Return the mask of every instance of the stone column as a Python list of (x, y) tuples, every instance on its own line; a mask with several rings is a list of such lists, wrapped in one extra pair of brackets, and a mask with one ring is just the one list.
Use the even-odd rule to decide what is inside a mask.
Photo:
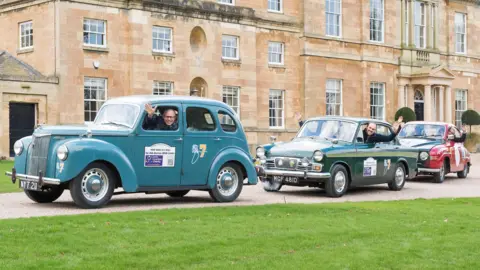
[(426, 36), (425, 34), (426, 42), (426, 47), (427, 49), (431, 49), (432, 45), (432, 41), (430, 33), (431, 33), (431, 11), (430, 5), (429, 1), (424, 3), (425, 7), (426, 23), (425, 25), (426, 29)]
[(414, 110), (414, 86), (412, 84), (408, 84), (410, 85), (407, 85), (407, 102), (408, 102), (407, 106), (413, 110)]
[(424, 120), (427, 121), (432, 121), (432, 102), (431, 85), (424, 85)]
[(441, 87), (438, 87), (439, 107), (439, 121), (443, 122), (444, 120), (444, 114), (445, 116), (444, 107), (444, 95), (443, 86), (439, 86)]
[(398, 84), (398, 108), (401, 108), (407, 105), (404, 104), (405, 97), (404, 88), (405, 90), (405, 85)]
[(412, 0), (408, 0), (409, 12), (409, 44), (407, 45), (414, 47), (414, 11), (413, 13), (414, 8), (414, 4)]
[(451, 86), (448, 86), (448, 85), (444, 88), (446, 89), (445, 94), (445, 122), (452, 123), (452, 103), (451, 96), (452, 98), (451, 91)]

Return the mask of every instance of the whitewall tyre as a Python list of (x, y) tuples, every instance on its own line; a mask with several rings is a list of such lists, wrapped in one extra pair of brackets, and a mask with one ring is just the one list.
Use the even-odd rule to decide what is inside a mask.
[(208, 191), (212, 199), (216, 202), (231, 202), (237, 199), (241, 192), (243, 187), (243, 181), (244, 177), (241, 168), (237, 164), (229, 162), (223, 165), (217, 173), (214, 188)]

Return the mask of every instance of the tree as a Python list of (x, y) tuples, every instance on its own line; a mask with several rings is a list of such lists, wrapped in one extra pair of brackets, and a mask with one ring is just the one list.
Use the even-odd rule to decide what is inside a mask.
[(399, 116), (403, 116), (403, 122), (407, 123), (407, 122), (416, 120), (416, 115), (414, 111), (408, 107), (401, 107), (396, 113), (394, 119), (396, 121), (398, 120)]
[(480, 115), (474, 110), (469, 109), (471, 110), (466, 110), (466, 111), (462, 113), (461, 119), (462, 123), (470, 126), (470, 134), (471, 132), (471, 126), (474, 125), (480, 125)]

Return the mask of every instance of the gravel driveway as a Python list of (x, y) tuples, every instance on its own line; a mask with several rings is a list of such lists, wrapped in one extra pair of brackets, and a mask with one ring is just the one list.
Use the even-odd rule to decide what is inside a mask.
[(183, 198), (171, 198), (163, 194), (148, 195), (144, 194), (128, 194), (114, 196), (109, 204), (102, 209), (88, 210), (77, 208), (67, 190), (56, 202), (49, 204), (37, 204), (28, 199), (24, 193), (16, 193), (0, 194), (0, 219), (16, 218), (38, 216), (70, 215), (86, 213), (103, 212), (117, 212), (152, 209), (203, 207), (249, 205), (255, 205), (279, 203), (318, 203), (352, 201), (401, 200), (420, 198), (465, 197), (480, 197), (480, 154), (472, 154), (472, 167), (470, 173), (466, 179), (458, 179), (455, 174), (448, 175), (443, 185), (431, 183), (428, 177), (407, 182), (403, 190), (398, 192), (389, 191), (386, 184), (350, 190), (346, 195), (340, 198), (328, 198), (322, 190), (311, 188), (283, 187), (280, 193), (268, 193), (263, 190), (261, 183), (254, 186), (245, 186), (239, 198), (234, 203), (213, 203), (207, 192), (192, 191)]

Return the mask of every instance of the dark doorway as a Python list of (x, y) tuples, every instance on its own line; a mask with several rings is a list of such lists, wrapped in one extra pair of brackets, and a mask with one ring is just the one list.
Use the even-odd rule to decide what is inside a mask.
[(13, 157), (14, 155), (13, 146), (15, 142), (19, 139), (23, 137), (32, 135), (34, 130), (35, 122), (35, 104), (25, 103), (9, 103), (9, 116), (10, 128), (9, 132), (10, 142), (10, 156)]
[(414, 107), (414, 111), (416, 115), (416, 120), (421, 121), (425, 120), (424, 119), (424, 103), (422, 102), (415, 102)]

